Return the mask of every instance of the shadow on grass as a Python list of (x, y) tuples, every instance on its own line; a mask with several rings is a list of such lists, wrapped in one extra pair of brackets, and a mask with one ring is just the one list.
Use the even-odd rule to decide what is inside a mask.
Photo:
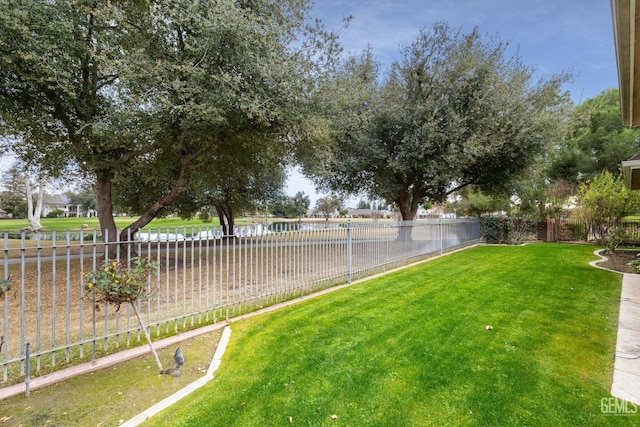
[[(29, 399), (22, 395), (0, 400), (0, 426), (63, 426), (68, 427), (83, 426), (116, 426), (196, 380), (204, 376), (211, 361), (221, 335), (221, 329), (186, 340), (179, 344), (182, 349), (186, 361), (180, 370), (181, 376), (158, 375), (153, 356), (149, 354), (107, 369), (69, 379), (57, 384), (38, 390), (32, 391)], [(162, 362), (167, 367), (176, 366), (172, 356), (177, 345), (157, 351)]]

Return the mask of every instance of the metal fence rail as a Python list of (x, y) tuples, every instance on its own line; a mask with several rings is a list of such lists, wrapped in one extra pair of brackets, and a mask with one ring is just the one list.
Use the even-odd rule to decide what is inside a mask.
[(170, 335), (197, 326), (219, 321), (337, 284), (368, 276), (409, 262), (475, 242), (480, 238), (480, 223), (476, 219), (417, 221), (410, 223), (386, 222), (360, 223), (283, 223), (237, 229), (235, 238), (221, 238), (218, 228), (185, 228), (169, 230), (153, 230), (131, 237), (130, 241), (104, 244), (96, 231), (70, 232), (13, 236), (3, 234), (4, 278), (10, 278), (13, 287), (0, 301), (0, 362), (4, 384), (25, 375), (26, 363), (25, 346), (30, 343), (32, 372), (41, 372), (77, 359), (86, 360), (141, 340), (142, 335), (131, 306), (123, 306), (117, 312), (113, 307), (95, 305), (92, 294), (85, 293), (83, 272), (95, 271), (107, 258), (126, 262), (137, 255), (152, 257), (160, 264), (159, 274), (151, 282), (159, 291), (153, 299), (139, 302), (139, 308), (152, 336)]

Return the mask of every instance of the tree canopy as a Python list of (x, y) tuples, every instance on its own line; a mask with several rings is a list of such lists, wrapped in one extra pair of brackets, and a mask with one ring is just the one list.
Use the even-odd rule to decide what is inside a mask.
[(341, 209), (343, 205), (343, 200), (339, 197), (335, 195), (330, 195), (325, 197), (319, 198), (316, 202), (316, 210), (322, 213), (327, 221), (332, 214), (337, 211)]
[(294, 196), (283, 196), (272, 205), (271, 213), (276, 216), (290, 218), (300, 218), (305, 216), (310, 206), (310, 198), (303, 192), (298, 191)]
[(565, 73), (537, 79), (534, 69), (525, 65), (519, 57), (506, 57), (507, 44), (496, 37), (482, 37), (476, 28), (468, 34), (454, 31), (445, 23), (436, 23), (430, 31), (422, 31), (414, 42), (402, 49), (402, 59), (394, 63), (382, 80), (378, 74), (378, 67), (370, 51), (347, 61), (337, 79), (327, 87), (333, 95), (332, 138), (335, 142), (333, 154), (321, 170), (310, 171), (318, 182), (328, 189), (350, 194), (367, 193), (374, 198), (380, 198), (396, 204), (404, 220), (412, 220), (420, 204), (426, 201), (442, 201), (450, 194), (470, 184), (490, 194), (507, 188), (510, 181), (524, 170), (545, 147), (559, 140), (563, 109), (569, 102), (568, 95), (560, 90), (570, 76)]
[(577, 106), (573, 112), (568, 136), (552, 153), (549, 169), (549, 177), (554, 180), (563, 180), (574, 184), (594, 177), (603, 171), (607, 171), (617, 176), (620, 170), (620, 162), (640, 152), (640, 130), (624, 127), (621, 120), (619, 89), (609, 89)]
[(307, 0), (264, 1), (164, 0), (103, 2), (60, 0), (52, 1), (0, 0), (0, 95), (0, 134), (12, 137), (14, 150), (21, 158), (54, 172), (66, 164), (76, 165), (96, 183), (98, 217), (103, 232), (115, 238), (116, 228), (112, 217), (114, 185), (120, 194), (137, 191), (140, 183), (131, 187), (129, 177), (144, 174), (145, 186), (156, 198), (145, 197), (140, 219), (121, 232), (123, 237), (138, 230), (174, 203), (193, 178), (208, 167), (208, 161), (221, 147), (241, 134), (263, 144), (300, 145), (308, 134), (305, 119), (314, 108), (308, 95), (337, 50), (334, 36), (317, 24), (309, 25)]

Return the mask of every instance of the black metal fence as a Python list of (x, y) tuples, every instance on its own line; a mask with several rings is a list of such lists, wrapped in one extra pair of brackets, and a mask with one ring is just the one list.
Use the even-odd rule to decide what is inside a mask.
[[(560, 219), (550, 219), (545, 223), (541, 224), (541, 240), (557, 242), (594, 242), (599, 241), (606, 230), (599, 226), (590, 224), (581, 219), (575, 218), (562, 218)], [(626, 244), (640, 244), (640, 220), (634, 219), (626, 219), (614, 225), (609, 229), (618, 231)]]

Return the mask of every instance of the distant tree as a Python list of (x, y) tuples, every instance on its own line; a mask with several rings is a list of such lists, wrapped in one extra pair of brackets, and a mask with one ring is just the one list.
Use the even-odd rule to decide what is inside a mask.
[(455, 31), (443, 23), (436, 23), (430, 31), (421, 31), (414, 43), (402, 49), (402, 59), (392, 65), (388, 74), (381, 80), (377, 74), (378, 67), (368, 51), (358, 58), (350, 59), (330, 89), (336, 98), (332, 108), (340, 113), (332, 117), (335, 146), (324, 170), (316, 174), (316, 179), (331, 190), (354, 194), (365, 191), (375, 198), (394, 201), (404, 220), (413, 220), (419, 206), (427, 201), (442, 202), (451, 194), (471, 184), (487, 194), (508, 189), (511, 181), (525, 170), (539, 152), (560, 139), (564, 109), (570, 102), (567, 94), (560, 90), (569, 77), (568, 73), (538, 79), (532, 68), (525, 65), (519, 57), (505, 57), (507, 44), (496, 37), (482, 38), (477, 29), (466, 35)]
[(3, 173), (2, 184), (4, 189), (0, 195), (4, 210), (14, 218), (27, 217), (31, 229), (36, 231), (41, 229), (40, 219), (42, 211), (44, 196), (47, 182), (47, 178), (44, 173), (36, 168), (30, 168), (24, 162), (16, 161)]
[(86, 212), (95, 211), (97, 207), (97, 202), (95, 192), (85, 189), (78, 193), (66, 193), (72, 204), (81, 206), (82, 210)]
[(448, 204), (446, 210), (453, 212), (460, 216), (473, 216), (480, 217), (481, 215), (498, 211), (508, 211), (510, 204), (509, 197), (504, 195), (489, 195), (469, 187), (464, 187), (459, 193), (459, 199)]
[(553, 180), (562, 180), (574, 184), (580, 181), (587, 180), (598, 175), (603, 171), (607, 171), (615, 175), (619, 173), (621, 161), (640, 153), (640, 129), (624, 127), (621, 120), (619, 89), (609, 89), (577, 106), (572, 113), (571, 124), (567, 138), (551, 152), (548, 175)]
[(357, 209), (365, 209), (363, 210), (371, 209), (371, 203), (365, 200), (359, 200), (357, 207)]
[(27, 214), (26, 193), (26, 189), (24, 177), (24, 172), (19, 162), (14, 162), (9, 168), (2, 173), (2, 191), (0, 194), (0, 206), (6, 213), (14, 218), (25, 218)]
[(310, 198), (303, 192), (297, 192), (291, 199), (291, 206), (289, 210), (289, 215), (293, 213), (293, 217), (301, 218), (306, 215), (309, 209), (310, 205)]
[(286, 202), (288, 198), (287, 196), (282, 196), (281, 198), (273, 202), (270, 206), (269, 210), (270, 214), (276, 217), (283, 218), (287, 217)]
[[(207, 168), (202, 169), (185, 184), (182, 194), (167, 206), (166, 212), (174, 212), (183, 218), (191, 218), (199, 213), (201, 219), (208, 220), (211, 215), (217, 215), (224, 236), (232, 236), (234, 232), (235, 218), (238, 213), (247, 213), (252, 214), (268, 205), (280, 196), (285, 182), (285, 166), (283, 161), (285, 146), (272, 139), (266, 140), (237, 136), (220, 142), (217, 150), (202, 155), (202, 160), (207, 164)], [(147, 205), (161, 196), (164, 187), (143, 186), (135, 187), (135, 182), (147, 182), (146, 174), (144, 169), (126, 176), (125, 193), (115, 192), (115, 201), (134, 212), (143, 212)]]
[(576, 187), (564, 181), (557, 181), (550, 183), (543, 179), (530, 178), (522, 181), (516, 186), (516, 201), (510, 212), (513, 216), (539, 222), (544, 221), (548, 218), (559, 218), (570, 214), (565, 207), (568, 203), (571, 197), (575, 195)]
[(293, 196), (284, 196), (282, 197), (272, 205), (271, 213), (275, 216), (286, 218), (300, 218), (306, 214), (310, 205), (310, 198), (303, 192), (298, 192)]
[(316, 202), (316, 210), (322, 213), (327, 221), (333, 212), (339, 211), (342, 206), (343, 202), (339, 197), (335, 196), (326, 196), (328, 197), (319, 198)]

